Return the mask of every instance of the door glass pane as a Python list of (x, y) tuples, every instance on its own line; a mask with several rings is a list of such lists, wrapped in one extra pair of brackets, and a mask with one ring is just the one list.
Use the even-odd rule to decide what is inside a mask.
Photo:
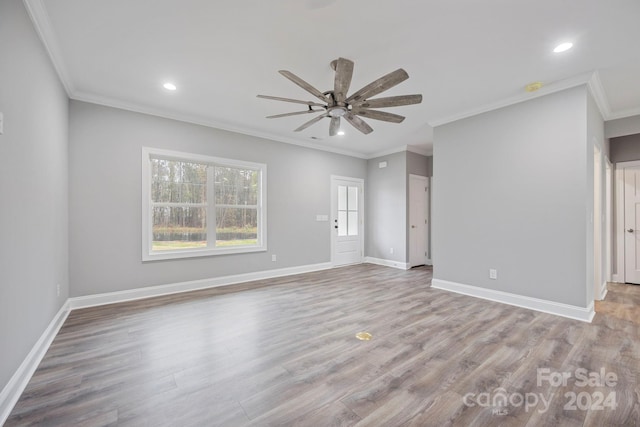
[(358, 189), (357, 187), (349, 186), (348, 189), (348, 210), (351, 211), (357, 211), (358, 209)]
[(206, 208), (202, 207), (153, 207), (153, 226), (152, 231), (153, 235), (152, 250), (156, 251), (161, 250), (172, 250), (201, 248), (206, 247)]
[(357, 236), (358, 234), (358, 213), (356, 210), (355, 212), (349, 211), (348, 214), (348, 235), (351, 236)]
[(338, 210), (342, 211), (343, 210), (347, 210), (347, 187), (345, 186), (339, 185), (338, 188)]
[(338, 236), (346, 236), (347, 234), (347, 212), (343, 211), (339, 211), (338, 214)]

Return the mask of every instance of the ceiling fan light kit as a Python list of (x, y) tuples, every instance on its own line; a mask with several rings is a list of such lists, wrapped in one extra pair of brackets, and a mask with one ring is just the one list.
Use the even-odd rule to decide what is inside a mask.
[(348, 93), (353, 75), (354, 63), (348, 59), (338, 58), (330, 63), (331, 68), (335, 71), (334, 89), (324, 92), (320, 91), (289, 71), (280, 69), (279, 73), (321, 101), (306, 101), (266, 95), (256, 95), (260, 98), (308, 105), (308, 110), (269, 116), (266, 118), (276, 118), (313, 113), (323, 113), (297, 127), (293, 132), (299, 132), (320, 121), (324, 118), (330, 118), (329, 136), (339, 135), (342, 117), (363, 134), (369, 134), (374, 130), (361, 117), (394, 123), (401, 123), (405, 117), (399, 115), (373, 109), (418, 104), (422, 101), (422, 95), (416, 94), (370, 99), (408, 79), (408, 74), (401, 68), (387, 74), (371, 83), (349, 96)]

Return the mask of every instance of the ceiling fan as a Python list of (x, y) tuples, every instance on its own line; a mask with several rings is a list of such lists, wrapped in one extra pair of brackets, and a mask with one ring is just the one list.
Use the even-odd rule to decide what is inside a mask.
[(331, 62), (331, 66), (335, 71), (334, 89), (323, 93), (286, 69), (278, 72), (323, 102), (306, 101), (266, 95), (256, 95), (261, 98), (308, 105), (308, 110), (269, 116), (266, 118), (277, 118), (303, 114), (322, 113), (293, 130), (298, 133), (325, 118), (330, 118), (329, 136), (334, 136), (339, 132), (342, 117), (363, 134), (369, 134), (374, 130), (361, 117), (395, 123), (399, 123), (405, 120), (404, 116), (376, 110), (382, 108), (417, 104), (422, 101), (422, 95), (417, 94), (377, 98), (371, 98), (401, 83), (409, 77), (406, 71), (401, 68), (389, 73), (367, 85), (348, 97), (348, 92), (352, 78), (354, 66), (353, 62), (344, 58), (339, 58)]

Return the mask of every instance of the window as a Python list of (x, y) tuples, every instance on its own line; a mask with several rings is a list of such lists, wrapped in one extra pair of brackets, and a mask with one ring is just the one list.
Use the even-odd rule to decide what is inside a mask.
[(358, 187), (354, 186), (338, 185), (338, 216), (337, 220), (338, 230), (338, 236), (358, 236)]
[(142, 190), (143, 202), (142, 234), (143, 260), (153, 260), (260, 251), (266, 251), (266, 193), (266, 165), (163, 150), (143, 148), (143, 186)]

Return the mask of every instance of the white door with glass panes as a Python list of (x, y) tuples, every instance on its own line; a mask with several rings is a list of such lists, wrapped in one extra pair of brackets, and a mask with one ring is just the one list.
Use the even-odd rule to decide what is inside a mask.
[(365, 182), (361, 179), (332, 176), (331, 183), (332, 210), (331, 221), (332, 247), (332, 265), (337, 266), (359, 263), (363, 262), (363, 231), (364, 227), (363, 214), (363, 187)]

